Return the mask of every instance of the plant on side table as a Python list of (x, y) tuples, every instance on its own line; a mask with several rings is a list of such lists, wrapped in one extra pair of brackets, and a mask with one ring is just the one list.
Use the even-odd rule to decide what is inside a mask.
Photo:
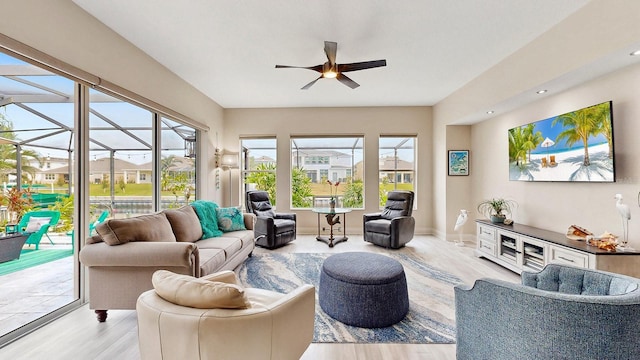
[(506, 199), (500, 198), (493, 198), (489, 200), (485, 200), (478, 204), (477, 208), (479, 212), (491, 220), (492, 223), (504, 223), (507, 217), (507, 214), (511, 214), (513, 208), (517, 207), (517, 203), (513, 200)]

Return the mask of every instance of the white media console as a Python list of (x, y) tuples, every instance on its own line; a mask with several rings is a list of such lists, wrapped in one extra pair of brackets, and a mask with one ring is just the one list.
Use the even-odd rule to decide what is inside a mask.
[(517, 224), (508, 225), (502, 224), (494, 224), (487, 220), (476, 220), (477, 228), (477, 238), (476, 255), (492, 261), (519, 274), (524, 270), (539, 271), (548, 263), (560, 263), (623, 274), (640, 278), (640, 251), (624, 251), (610, 252), (588, 245), (583, 241), (569, 239), (563, 234), (529, 226)]

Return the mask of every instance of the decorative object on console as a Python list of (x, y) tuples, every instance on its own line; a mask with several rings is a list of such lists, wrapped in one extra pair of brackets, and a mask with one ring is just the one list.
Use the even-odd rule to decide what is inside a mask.
[(462, 237), (462, 226), (467, 222), (468, 218), (468, 211), (464, 209), (461, 209), (455, 225), (454, 227), (454, 231), (459, 231), (459, 241), (455, 242), (457, 246), (464, 246), (464, 243)]
[(493, 198), (489, 200), (485, 200), (478, 204), (477, 208), (480, 213), (484, 215), (488, 218), (494, 223), (504, 223), (508, 213), (511, 216), (513, 208), (517, 207), (517, 203), (513, 200), (506, 199), (502, 198)]
[(521, 181), (604, 182), (615, 182), (615, 177), (612, 102), (608, 101), (557, 116), (513, 128), (508, 131), (509, 147), (509, 179)]
[(588, 245), (597, 247), (604, 250), (611, 252), (615, 252), (618, 245), (617, 236), (605, 231), (605, 232), (597, 238), (591, 236), (587, 236), (587, 240), (586, 241)]
[(583, 241), (585, 241), (589, 236), (593, 236), (593, 233), (586, 229), (582, 227), (576, 225), (572, 225), (568, 228), (567, 233), (567, 238), (574, 240)]
[(448, 150), (448, 176), (465, 176), (469, 175), (469, 150)]
[(630, 209), (628, 205), (622, 203), (623, 197), (620, 193), (615, 195), (616, 203), (616, 208), (622, 219), (623, 238), (621, 245), (622, 247), (626, 247), (628, 242), (628, 223), (631, 217), (630, 214)]

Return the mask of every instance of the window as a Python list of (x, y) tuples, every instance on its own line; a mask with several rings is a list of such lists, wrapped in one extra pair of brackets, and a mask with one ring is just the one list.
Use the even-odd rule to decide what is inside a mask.
[[(348, 137), (295, 137), (291, 139), (292, 177), (291, 204), (293, 208), (328, 207), (331, 196), (337, 196), (337, 206), (359, 209), (364, 208), (363, 193), (364, 186), (363, 137), (350, 136)], [(340, 182), (337, 187), (329, 185), (328, 180), (333, 184)]]
[[(0, 54), (0, 92), (4, 101), (0, 103), (0, 149), (4, 155), (0, 161), (4, 170), (0, 175), (0, 181), (18, 189), (28, 184), (34, 200), (33, 207), (61, 209), (61, 217), (54, 236), (47, 240), (55, 244), (56, 249), (71, 254), (78, 249), (79, 229), (73, 229), (75, 216), (85, 213), (92, 222), (104, 210), (108, 210), (113, 218), (157, 211), (162, 179), (151, 174), (160, 173), (160, 158), (175, 156), (185, 158), (186, 138), (195, 140), (196, 130), (165, 118), (143, 105), (146, 99), (122, 89), (128, 99), (138, 99), (140, 103), (123, 100), (56, 74), (43, 67), (19, 60), (4, 53), (12, 48), (3, 45)], [(38, 312), (26, 312), (29, 300), (12, 310), (25, 316), (18, 316), (0, 331), (0, 342), (5, 333), (20, 334), (29, 328), (23, 326), (37, 319), (51, 319), (53, 313), (60, 312), (59, 307), (69, 304), (80, 305), (80, 295), (83, 284), (79, 280), (78, 261), (69, 261), (55, 269), (59, 285), (56, 289), (37, 282), (39, 277), (27, 276), (20, 288), (11, 291), (24, 291), (25, 300), (37, 289), (39, 296), (49, 296), (52, 300), (40, 307)], [(73, 184), (73, 170), (83, 156), (75, 156), (81, 151), (90, 158), (88, 173), (90, 184)], [(195, 177), (193, 158), (189, 157), (188, 161), (177, 161), (170, 169), (173, 173), (185, 175), (185, 183), (193, 186)], [(82, 202), (77, 208), (73, 206), (74, 193), (89, 196), (90, 207), (86, 208)], [(88, 91), (89, 97), (89, 117), (84, 117), (80, 101)], [(177, 197), (171, 192), (163, 193), (170, 203), (187, 200), (183, 191)], [(74, 128), (77, 113), (81, 123), (89, 128), (88, 136)], [(26, 56), (36, 63), (41, 55), (24, 47), (19, 52), (36, 53), (35, 57)], [(79, 139), (83, 147), (75, 151), (75, 139)], [(39, 271), (34, 267), (27, 267), (25, 274)], [(89, 154), (84, 153), (85, 144), (89, 149)], [(0, 292), (7, 292), (0, 283)], [(163, 107), (159, 104), (153, 104), (154, 108)]]
[(276, 148), (277, 142), (275, 138), (241, 138), (241, 145), (242, 152), (240, 165), (242, 170), (241, 178), (243, 193), (242, 191), (243, 205), (245, 202), (245, 196), (247, 191), (254, 190), (260, 190), (267, 191), (272, 205), (276, 206), (276, 167), (277, 163), (276, 152)]
[(144, 173), (151, 174), (153, 167), (153, 124), (154, 114), (146, 109), (110, 96), (91, 88), (90, 93), (89, 137), (91, 141), (90, 148), (90, 162), (89, 167), (91, 175), (90, 200), (98, 212), (108, 210), (112, 213), (125, 214), (130, 217), (154, 212), (153, 200), (153, 184), (140, 182), (140, 174)]
[[(187, 204), (196, 198), (196, 160), (197, 153), (195, 152), (196, 130), (188, 126), (179, 123), (165, 117), (161, 117), (161, 158), (160, 162), (161, 192), (161, 201), (160, 205), (161, 209), (174, 208)], [(139, 172), (139, 181), (146, 184), (151, 177), (151, 172)]]
[(388, 192), (394, 190), (407, 190), (416, 191), (416, 136), (381, 136), (379, 140), (379, 194), (380, 206), (384, 206), (386, 201)]

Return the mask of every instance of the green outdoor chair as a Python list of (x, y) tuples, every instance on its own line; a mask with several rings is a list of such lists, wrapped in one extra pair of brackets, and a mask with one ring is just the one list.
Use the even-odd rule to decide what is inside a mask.
[(106, 210), (102, 212), (96, 221), (92, 222), (89, 226), (89, 236), (92, 236), (97, 225), (105, 221), (109, 215), (109, 211), (107, 210)]
[(24, 244), (29, 245), (35, 245), (35, 249), (38, 250), (40, 242), (43, 236), (47, 236), (52, 245), (53, 241), (48, 237), (47, 233), (50, 227), (55, 226), (58, 222), (60, 218), (60, 211), (44, 210), (38, 210), (29, 212), (23, 215), (17, 227), (19, 232), (30, 232), (31, 234)]
[[(96, 226), (101, 223), (105, 221), (109, 215), (109, 211), (108, 210), (104, 210), (96, 220), (89, 225), (89, 231), (88, 233), (90, 237), (94, 234)], [(74, 243), (74, 230), (71, 230), (66, 234), (71, 237), (72, 243), (73, 245)]]

